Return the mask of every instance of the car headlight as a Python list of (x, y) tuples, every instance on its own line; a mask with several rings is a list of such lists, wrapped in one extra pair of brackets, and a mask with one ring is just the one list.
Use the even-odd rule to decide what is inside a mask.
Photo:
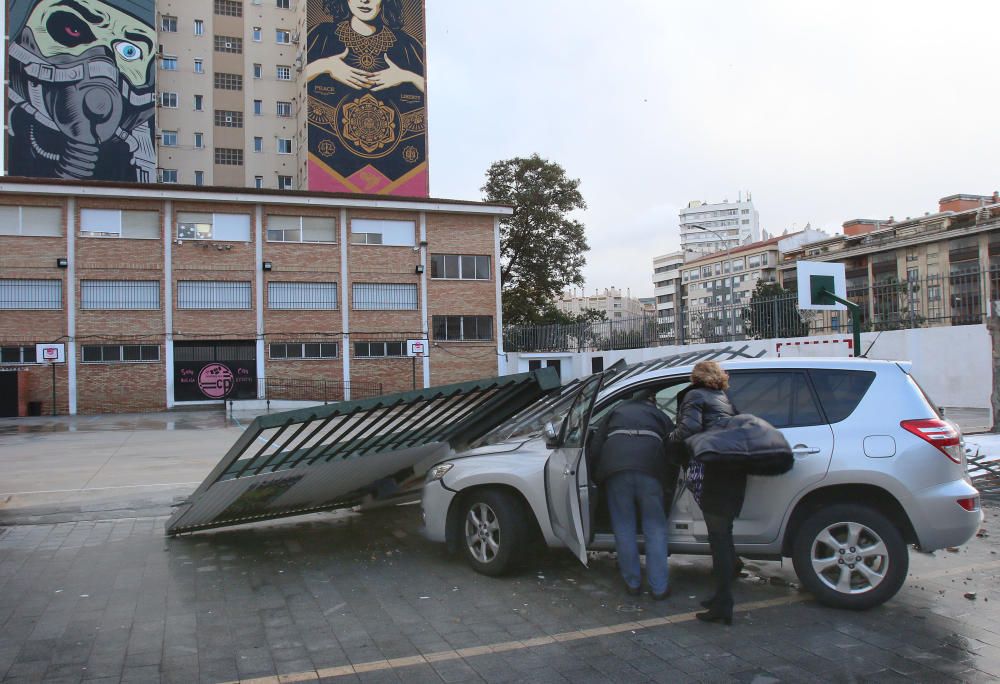
[(452, 463), (445, 463), (436, 466), (430, 469), (427, 475), (426, 480), (427, 483), (433, 482), (439, 480), (448, 472), (453, 468), (454, 464)]

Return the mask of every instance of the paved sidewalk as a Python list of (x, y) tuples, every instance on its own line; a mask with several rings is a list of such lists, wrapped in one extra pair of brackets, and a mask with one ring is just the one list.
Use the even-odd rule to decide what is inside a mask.
[[(730, 628), (693, 621), (697, 597), (709, 591), (708, 561), (692, 557), (672, 558), (673, 599), (663, 603), (624, 597), (612, 559), (601, 555), (586, 569), (564, 552), (546, 553), (521, 575), (497, 580), (480, 576), (419, 536), (419, 510), (413, 506), (364, 514), (328, 514), (171, 539), (162, 537), (163, 516), (0, 527), (0, 676), (5, 681), (97, 682), (360, 681), (572, 681), (981, 681), (1000, 676), (1000, 595), (995, 588), (1000, 568), (999, 545), (987, 536), (956, 553), (914, 554), (912, 576), (898, 597), (880, 609), (858, 614), (821, 608), (785, 583), (795, 577), (776, 563), (758, 563), (760, 571), (738, 582), (739, 615)], [(998, 519), (998, 511), (990, 510), (987, 525)]]
[(758, 563), (737, 585), (738, 612), (732, 627), (702, 624), (693, 618), (698, 599), (710, 592), (709, 559), (681, 556), (671, 558), (672, 598), (664, 603), (625, 597), (611, 556), (599, 554), (586, 569), (565, 551), (542, 553), (519, 575), (498, 579), (485, 578), (419, 535), (419, 508), (410, 506), (364, 513), (320, 514), (169, 539), (162, 532), (173, 499), (191, 492), (240, 432), (225, 416), (172, 415), (160, 417), (37, 421), (31, 431), (0, 422), (0, 682), (284, 682), (301, 681), (556, 682), (993, 681), (1000, 676), (1000, 534), (989, 536), (1000, 520), (1000, 504), (988, 502), (985, 534), (954, 553), (911, 554), (911, 576), (898, 596), (880, 609), (859, 613), (823, 609), (797, 590), (790, 564)]

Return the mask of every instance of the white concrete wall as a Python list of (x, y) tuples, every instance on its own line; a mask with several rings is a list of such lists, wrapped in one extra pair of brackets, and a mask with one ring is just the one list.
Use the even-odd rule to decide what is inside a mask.
[[(984, 324), (868, 333), (862, 333), (862, 352), (872, 359), (911, 361), (913, 375), (937, 405), (941, 406), (966, 428), (987, 428), (992, 424), (991, 397), (993, 381), (990, 336)], [(828, 356), (845, 356), (849, 354), (850, 335), (839, 334), (804, 338), (760, 340), (599, 352), (507, 353), (507, 373), (527, 372), (531, 360), (560, 360), (563, 383), (591, 373), (593, 356), (603, 357), (605, 369), (621, 359), (633, 363), (691, 351), (729, 346), (738, 349), (746, 346), (746, 354), (756, 355), (763, 350), (765, 356), (813, 356), (812, 349), (807, 353), (796, 342), (829, 349)]]

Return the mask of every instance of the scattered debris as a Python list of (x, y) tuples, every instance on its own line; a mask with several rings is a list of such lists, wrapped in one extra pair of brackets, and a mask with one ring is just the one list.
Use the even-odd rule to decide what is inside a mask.
[(981, 528), (976, 534), (976, 537), (981, 538), (985, 538), (989, 536), (985, 528)]
[(976, 600), (977, 596), (977, 592), (966, 592), (964, 595), (965, 598), (969, 600)]
[(950, 553), (958, 553), (960, 548), (956, 547), (948, 547), (947, 546), (946, 551)]

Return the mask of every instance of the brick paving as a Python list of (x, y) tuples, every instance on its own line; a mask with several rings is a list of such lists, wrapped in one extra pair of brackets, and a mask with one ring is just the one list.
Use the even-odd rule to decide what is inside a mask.
[[(155, 506), (150, 515), (70, 522), (0, 526), (0, 679), (5, 682), (385, 682), (553, 682), (994, 681), (1000, 674), (1000, 594), (995, 588), (1000, 569), (1000, 545), (987, 535), (955, 553), (912, 554), (911, 577), (898, 597), (879, 609), (861, 613), (823, 609), (794, 588), (790, 564), (754, 563), (758, 570), (738, 582), (737, 597), (743, 608), (730, 628), (694, 621), (698, 598), (709, 591), (708, 559), (678, 556), (671, 561), (673, 598), (663, 603), (625, 597), (610, 556), (597, 556), (587, 570), (565, 552), (542, 553), (519, 575), (497, 579), (483, 577), (420, 536), (417, 506), (360, 514), (326, 514), (169, 539), (162, 536), (165, 518)], [(1000, 507), (987, 509), (987, 528), (1000, 518)]]

